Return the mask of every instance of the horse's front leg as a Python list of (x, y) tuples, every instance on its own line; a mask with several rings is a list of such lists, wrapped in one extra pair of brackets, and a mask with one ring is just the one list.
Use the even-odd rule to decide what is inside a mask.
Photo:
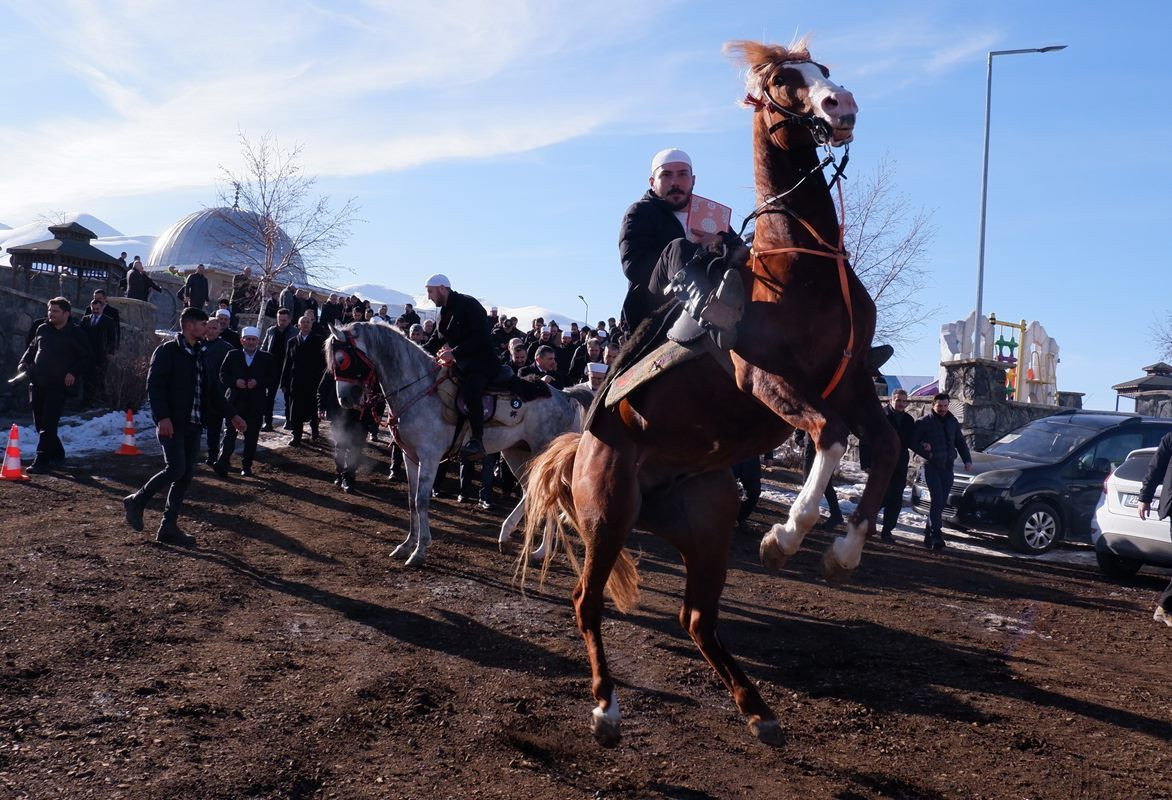
[(415, 548), (405, 562), (407, 566), (419, 566), (423, 564), (426, 556), (426, 550), (431, 541), (429, 522), (429, 510), (432, 490), (438, 469), (438, 462), (433, 462), (428, 458), (422, 458), (417, 468), (417, 480), (413, 492), (415, 500), (415, 528), (417, 539)]
[(512, 550), (511, 539), (511, 535), (518, 527), (524, 515), (525, 501), (524, 494), (522, 494), (522, 498), (502, 523), (498, 539), (498, 548), (501, 553), (507, 554)]
[(409, 529), (407, 538), (392, 551), (391, 558), (400, 558), (414, 549), (418, 531), (417, 498), (417, 489), (419, 482), (420, 465), (409, 458), (404, 458), (404, 466), (408, 481), (408, 509)]

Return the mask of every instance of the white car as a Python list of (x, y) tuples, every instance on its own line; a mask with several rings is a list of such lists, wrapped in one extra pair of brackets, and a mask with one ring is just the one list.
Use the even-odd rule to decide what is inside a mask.
[[(1156, 502), (1152, 502), (1152, 512), (1145, 521), (1138, 517), (1139, 493), (1156, 448), (1144, 448), (1130, 452), (1125, 460), (1104, 481), (1102, 494), (1092, 519), (1092, 541), (1101, 571), (1109, 577), (1120, 578), (1132, 576), (1145, 564), (1172, 567), (1172, 535), (1168, 519), (1159, 520), (1155, 512)], [(1156, 499), (1160, 494), (1160, 486), (1156, 487)]]

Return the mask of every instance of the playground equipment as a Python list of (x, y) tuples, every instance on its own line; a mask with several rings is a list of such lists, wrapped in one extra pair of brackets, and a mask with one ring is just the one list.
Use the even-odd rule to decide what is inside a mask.
[[(943, 325), (940, 336), (941, 362), (972, 358), (971, 348), (976, 325), (980, 327), (982, 343), (978, 357), (1002, 362), (1007, 367), (1005, 389), (1007, 399), (1031, 403), (1057, 405), (1056, 367), (1059, 360), (1059, 345), (1036, 320), (1027, 324), (1024, 319), (1016, 323), (999, 320), (992, 312), (987, 318), (983, 317), (978, 321), (972, 313), (966, 319)], [(939, 385), (944, 386), (944, 369), (942, 365), (938, 375)]]

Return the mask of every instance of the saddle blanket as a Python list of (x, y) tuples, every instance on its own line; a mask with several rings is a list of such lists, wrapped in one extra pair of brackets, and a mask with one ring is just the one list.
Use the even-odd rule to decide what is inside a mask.
[(675, 367), (706, 355), (712, 355), (731, 375), (732, 371), (731, 360), (727, 352), (722, 351), (714, 345), (707, 335), (686, 344), (667, 340), (618, 375), (611, 381), (604, 399), (604, 405), (609, 408), (614, 406), (636, 389)]
[[(483, 415), (485, 425), (514, 426), (520, 424), (524, 419), (527, 403), (511, 391), (503, 391), (487, 389), (482, 393)], [(459, 394), (457, 382), (449, 379), (440, 385), (437, 392), (442, 402), (445, 422), (456, 424), (461, 416), (468, 416), (463, 397)]]

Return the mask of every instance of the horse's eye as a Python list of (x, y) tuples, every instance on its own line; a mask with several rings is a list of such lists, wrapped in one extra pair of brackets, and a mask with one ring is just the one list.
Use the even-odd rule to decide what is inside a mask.
[(348, 354), (343, 351), (335, 351), (334, 356), (335, 364), (339, 370), (344, 370), (348, 368), (350, 364), (350, 359)]

